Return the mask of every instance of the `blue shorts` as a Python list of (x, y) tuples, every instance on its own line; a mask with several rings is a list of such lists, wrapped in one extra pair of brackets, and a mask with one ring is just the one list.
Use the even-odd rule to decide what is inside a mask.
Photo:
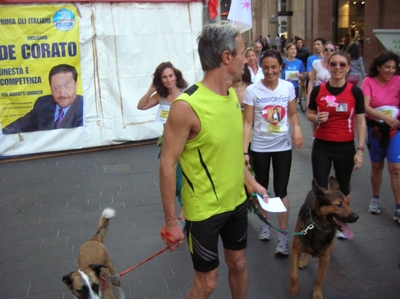
[(397, 131), (394, 137), (389, 140), (389, 144), (387, 149), (385, 149), (380, 146), (380, 138), (376, 134), (373, 127), (367, 127), (367, 145), (369, 150), (370, 160), (372, 162), (383, 162), (386, 156), (388, 163), (400, 163), (400, 130)]

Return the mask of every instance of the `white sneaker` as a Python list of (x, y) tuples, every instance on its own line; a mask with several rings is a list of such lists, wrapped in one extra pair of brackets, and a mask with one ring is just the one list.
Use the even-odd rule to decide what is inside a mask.
[(345, 235), (343, 234), (344, 233), (338, 230), (336, 230), (336, 238), (339, 239), (347, 239)]
[(372, 214), (379, 214), (380, 212), (380, 206), (381, 202), (380, 199), (372, 198), (369, 205), (368, 212)]
[(284, 255), (286, 256), (289, 255), (289, 247), (288, 238), (287, 234), (281, 233), (279, 231), (278, 235), (279, 241), (277, 246), (274, 253)]
[(400, 223), (400, 209), (399, 209), (397, 210), (396, 210), (395, 214), (394, 212), (393, 220), (399, 223)]
[(271, 235), (270, 229), (268, 225), (266, 223), (262, 222), (260, 225), (260, 227), (258, 237), (260, 240), (267, 241), (271, 240), (272, 236)]

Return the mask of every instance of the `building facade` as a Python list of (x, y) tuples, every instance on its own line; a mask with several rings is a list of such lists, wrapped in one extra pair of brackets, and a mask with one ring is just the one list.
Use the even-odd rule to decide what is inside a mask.
[[(290, 40), (298, 36), (303, 38), (307, 47), (312, 50), (313, 41), (317, 36), (338, 43), (343, 47), (344, 39), (347, 34), (351, 41), (358, 39), (363, 45), (363, 52), (364, 62), (368, 65), (376, 54), (385, 49), (373, 32), (376, 29), (400, 29), (400, 0), (394, 0), (312, 0), (252, 0), (253, 18), (253, 29), (244, 35), (246, 43), (250, 44), (256, 36), (261, 35), (265, 38), (268, 34), (273, 38), (278, 34), (283, 34)], [(225, 10), (229, 10), (230, 0), (222, 0)]]

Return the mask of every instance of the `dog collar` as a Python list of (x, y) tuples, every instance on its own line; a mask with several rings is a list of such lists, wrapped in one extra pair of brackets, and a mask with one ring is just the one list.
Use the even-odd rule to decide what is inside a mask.
[(108, 281), (106, 278), (102, 277), (100, 277), (100, 278), (102, 282), (102, 286), (101, 290), (104, 291), (105, 288)]
[(309, 212), (309, 217), (310, 215), (309, 221), (314, 227), (320, 230), (323, 229), (319, 226), (318, 226), (317, 222), (316, 224), (312, 217), (312, 209), (310, 205)]

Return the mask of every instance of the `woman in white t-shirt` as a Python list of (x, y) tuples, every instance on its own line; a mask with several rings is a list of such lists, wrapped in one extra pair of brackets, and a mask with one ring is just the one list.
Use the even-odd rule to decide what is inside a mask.
[[(292, 154), (292, 142), (297, 151), (303, 146), (303, 139), (297, 114), (294, 86), (290, 82), (280, 79), (283, 62), (280, 52), (273, 50), (268, 50), (263, 53), (261, 62), (264, 78), (246, 89), (244, 101), (244, 152), (246, 165), (250, 167), (250, 155), (256, 179), (263, 187), (268, 188), (270, 167), (271, 161), (273, 166), (274, 186), (274, 192), (276, 196), (281, 198), (287, 210), (286, 212), (278, 213), (278, 219), (281, 232), (278, 233), (279, 241), (275, 254), (289, 255), (288, 241), (286, 232), (289, 212), (289, 202), (287, 194), (287, 188), (290, 173)], [(270, 240), (271, 236), (268, 225), (263, 222), (260, 227), (259, 240)], [(253, 129), (250, 152), (248, 153), (251, 132)], [(292, 137), (289, 131), (290, 124), (292, 128)], [(267, 217), (267, 213), (263, 211), (264, 216)]]
[(245, 50), (245, 55), (247, 62), (248, 68), (250, 72), (251, 76), (251, 82), (254, 83), (264, 78), (264, 75), (261, 68), (258, 64), (258, 59), (255, 50), (250, 47)]
[[(308, 93), (306, 101), (306, 107), (308, 107), (310, 100), (310, 96), (311, 92), (314, 87), (326, 82), (330, 79), (331, 76), (328, 70), (328, 61), (330, 56), (336, 51), (335, 44), (329, 41), (324, 44), (324, 58), (315, 60), (312, 63), (312, 70), (309, 77), (308, 88), (307, 86)], [(311, 124), (312, 132), (314, 132), (316, 128), (316, 123)]]
[[(324, 45), (324, 56), (322, 59), (314, 60), (312, 64), (312, 71), (309, 77), (308, 89), (309, 93), (310, 94), (314, 86), (318, 86), (322, 83), (323, 83), (327, 82), (330, 78), (330, 74), (328, 70), (328, 60), (332, 53), (336, 51), (335, 46), (335, 44), (331, 42), (326, 42)], [(308, 106), (309, 100), (308, 102), (307, 100), (307, 108)]]

